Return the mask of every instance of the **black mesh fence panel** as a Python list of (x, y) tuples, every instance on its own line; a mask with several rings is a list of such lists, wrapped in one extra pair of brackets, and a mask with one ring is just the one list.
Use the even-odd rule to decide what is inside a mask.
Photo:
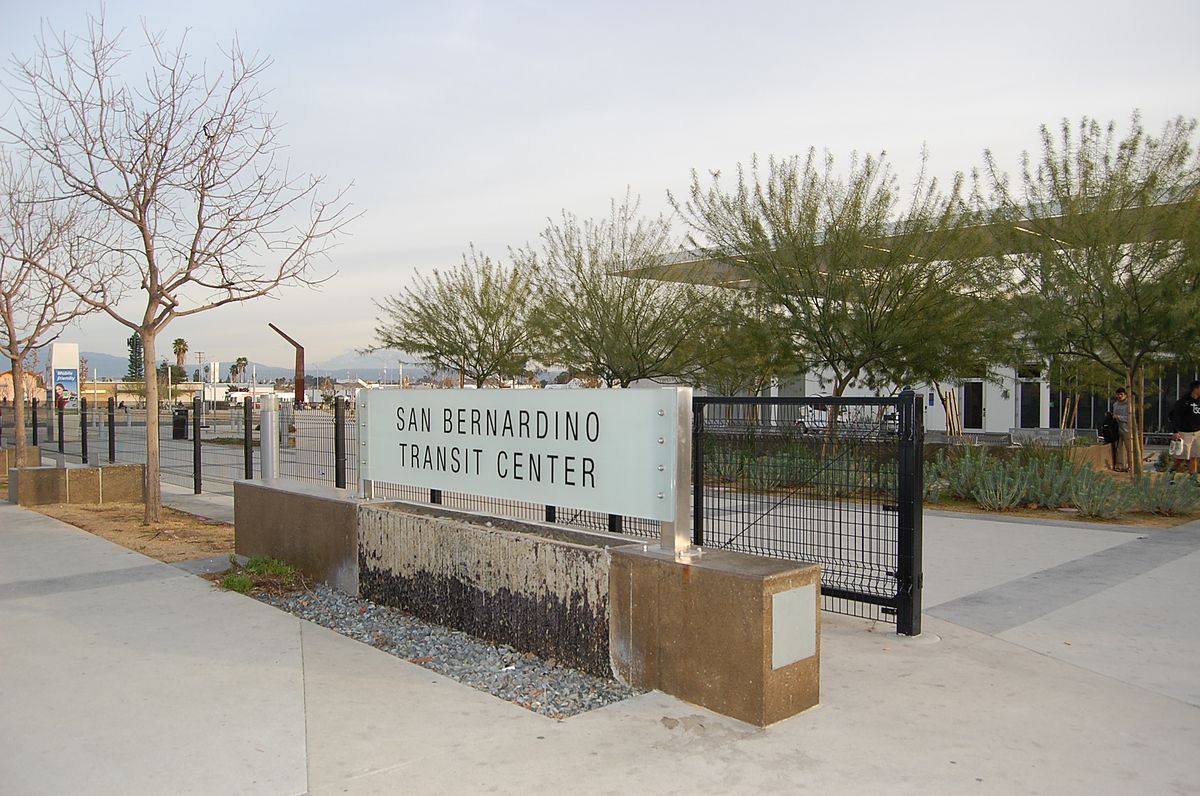
[(894, 622), (899, 595), (900, 420), (897, 399), (702, 398), (695, 400), (696, 485), (694, 489), (694, 536), (702, 546), (820, 564), (826, 609)]

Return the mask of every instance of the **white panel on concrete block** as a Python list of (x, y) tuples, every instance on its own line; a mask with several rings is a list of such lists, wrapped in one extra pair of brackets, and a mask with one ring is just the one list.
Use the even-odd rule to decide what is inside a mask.
[(816, 587), (811, 584), (772, 595), (772, 669), (778, 669), (816, 655)]

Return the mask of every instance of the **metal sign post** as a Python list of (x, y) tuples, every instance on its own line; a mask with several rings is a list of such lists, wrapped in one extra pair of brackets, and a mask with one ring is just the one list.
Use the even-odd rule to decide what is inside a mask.
[(692, 430), (692, 387), (669, 387), (675, 392), (674, 421), (674, 478), (668, 496), (673, 502), (673, 519), (660, 522), (661, 548), (671, 552), (678, 560), (686, 560), (701, 555), (701, 549), (692, 544), (691, 524)]

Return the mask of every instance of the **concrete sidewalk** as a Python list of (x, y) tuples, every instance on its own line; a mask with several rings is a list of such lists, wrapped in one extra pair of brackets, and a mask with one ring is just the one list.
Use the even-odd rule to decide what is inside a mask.
[[(1174, 637), (1191, 605), (1162, 596), (1196, 574), (1194, 554), (1143, 556), (1144, 572), (1055, 606), (994, 635), (964, 626), (982, 619), (961, 601), (984, 592), (980, 606), (1001, 598), (1003, 585), (1109, 551), (1118, 551), (1138, 535), (1077, 529), (1040, 547), (1032, 530), (929, 523), (930, 569), (964, 564), (965, 546), (945, 543), (963, 537), (975, 547), (1006, 533), (1010, 552), (1029, 533), (1025, 550), (994, 565), (977, 560), (978, 587), (951, 584), (933, 598), (963, 624), (927, 615), (924, 638), (899, 639), (887, 628), (825, 615), (822, 707), (766, 730), (758, 730), (655, 693), (556, 723), (259, 603), (35, 513), (0, 504), (0, 791), (6, 794), (75, 793), (691, 793), (1193, 793), (1200, 778), (1200, 712), (1190, 699), (1186, 662), (1168, 659), (1191, 642), (1144, 651), (1159, 656), (1168, 682), (1141, 684), (1034, 648), (1106, 609), (1115, 617), (1095, 650)], [(1024, 628), (1024, 639), (1003, 638)]]

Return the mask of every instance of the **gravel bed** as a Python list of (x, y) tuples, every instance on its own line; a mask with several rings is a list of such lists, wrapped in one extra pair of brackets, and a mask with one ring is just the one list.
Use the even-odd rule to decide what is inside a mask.
[(448, 677), (548, 717), (561, 719), (607, 705), (640, 693), (608, 679), (600, 678), (504, 645), (493, 644), (453, 629), (423, 621), (401, 611), (342, 593), (320, 583), (312, 591), (285, 595), (255, 594), (262, 601)]

